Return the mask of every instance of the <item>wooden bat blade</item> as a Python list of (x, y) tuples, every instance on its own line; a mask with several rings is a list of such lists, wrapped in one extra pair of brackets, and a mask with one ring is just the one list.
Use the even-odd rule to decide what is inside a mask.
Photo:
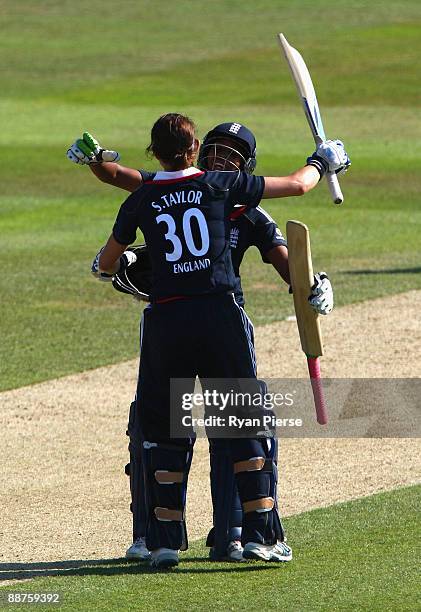
[[(309, 125), (316, 145), (326, 140), (326, 137), (323, 125), (318, 102), (312, 80), (307, 67), (300, 53), (293, 47), (288, 42), (284, 35), (281, 32), (278, 36), (278, 41), (283, 52), (289, 67)], [(338, 179), (335, 173), (327, 173), (326, 177), (333, 202), (340, 205), (344, 199), (339, 183)]]
[(308, 227), (299, 221), (289, 220), (287, 224), (288, 257), (290, 276), (297, 322), (302, 349), (306, 353), (318, 424), (325, 425), (328, 421), (326, 404), (324, 396), (321, 378), (319, 358), (323, 353), (323, 349), (321, 331), (317, 313), (311, 307), (308, 301), (313, 283), (313, 272), (309, 232)]
[(278, 34), (278, 40), (293, 77), (303, 107), (316, 144), (323, 142), (326, 138), (324, 129), (319, 109), (319, 106), (313, 84), (308, 69), (300, 53), (293, 47), (288, 42), (283, 34)]
[(308, 301), (313, 283), (313, 269), (312, 264), (309, 231), (306, 225), (298, 221), (289, 220), (287, 224), (287, 236), (289, 268), (295, 309), (302, 350), (309, 357), (317, 357), (323, 355), (322, 339), (318, 315), (311, 307)]

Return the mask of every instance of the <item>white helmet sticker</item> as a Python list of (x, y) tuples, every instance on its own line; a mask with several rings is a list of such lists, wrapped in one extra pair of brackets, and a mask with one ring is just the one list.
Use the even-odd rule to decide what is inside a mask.
[(241, 124), (237, 123), (233, 123), (229, 129), (229, 132), (231, 132), (235, 134), (239, 133), (238, 132), (241, 128), (242, 127)]

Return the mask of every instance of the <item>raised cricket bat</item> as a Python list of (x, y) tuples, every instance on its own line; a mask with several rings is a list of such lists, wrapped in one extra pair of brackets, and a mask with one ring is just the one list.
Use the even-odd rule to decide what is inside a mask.
[[(300, 99), (316, 145), (320, 144), (326, 140), (326, 137), (314, 88), (308, 69), (300, 53), (288, 43), (284, 35), (280, 32), (278, 39), (281, 48), (284, 54), (295, 82)], [(337, 204), (341, 204), (344, 199), (336, 173), (327, 173), (326, 177), (333, 201)]]
[(286, 227), (287, 231), (288, 257), (291, 284), (298, 329), (302, 348), (307, 357), (308, 366), (316, 410), (317, 422), (321, 424), (326, 424), (328, 420), (327, 411), (321, 379), (319, 357), (323, 355), (322, 337), (318, 315), (310, 305), (308, 301), (313, 283), (313, 269), (311, 255), (309, 230), (306, 225), (298, 221), (289, 220)]

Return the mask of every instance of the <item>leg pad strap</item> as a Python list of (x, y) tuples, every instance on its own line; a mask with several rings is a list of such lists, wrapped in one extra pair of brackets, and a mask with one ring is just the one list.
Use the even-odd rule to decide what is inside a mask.
[(184, 521), (184, 516), (183, 511), (177, 510), (161, 507), (154, 507), (154, 513), (156, 517), (159, 521), (169, 522), (170, 521)]
[(183, 483), (184, 476), (184, 472), (175, 472), (164, 470), (156, 470), (154, 474), (156, 481), (160, 484), (178, 484)]
[(262, 457), (253, 457), (246, 460), (239, 461), (234, 463), (234, 472), (235, 474), (243, 472), (262, 471), (272, 473), (273, 469), (273, 460)]
[(274, 507), (274, 499), (271, 497), (263, 498), (246, 502), (243, 503), (243, 509), (244, 513), (255, 512), (267, 512), (271, 511)]

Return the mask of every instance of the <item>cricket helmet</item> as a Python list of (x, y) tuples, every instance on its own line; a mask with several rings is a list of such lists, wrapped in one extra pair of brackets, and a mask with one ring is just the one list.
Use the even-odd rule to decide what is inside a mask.
[[(256, 167), (256, 140), (252, 132), (245, 126), (237, 122), (221, 123), (207, 133), (199, 150), (198, 163), (199, 167), (211, 170), (215, 169), (220, 170), (238, 170), (238, 168), (231, 160), (234, 156), (241, 159), (241, 164), (240, 169), (251, 175)], [(218, 144), (221, 139), (229, 140), (235, 147), (224, 144)], [(209, 158), (213, 159), (213, 167), (209, 167)]]

